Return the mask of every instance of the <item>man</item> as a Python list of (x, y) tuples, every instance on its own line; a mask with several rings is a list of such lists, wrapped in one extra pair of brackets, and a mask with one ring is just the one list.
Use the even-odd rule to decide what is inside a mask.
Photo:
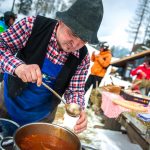
[(134, 76), (136, 75), (136, 79), (145, 79), (150, 80), (150, 56), (147, 56), (143, 59), (145, 59), (143, 64), (142, 64), (136, 68), (132, 70), (131, 71), (131, 75)]
[(136, 76), (136, 78), (133, 82), (132, 89), (135, 90), (133, 91), (144, 95), (148, 95), (150, 87), (150, 56), (145, 56), (144, 61), (144, 63), (132, 70), (131, 70), (130, 74), (133, 76)]
[(12, 13), (14, 12), (8, 11), (4, 13), (4, 17), (1, 17), (0, 20), (0, 33), (4, 32), (5, 31), (12, 25), (13, 25), (16, 19), (16, 14)]
[[(41, 86), (42, 80), (50, 86), (62, 96), (63, 94), (68, 104), (74, 102), (79, 104), (83, 109), (80, 115), (80, 117), (74, 129), (78, 133), (86, 129), (87, 123), (86, 114), (84, 110), (84, 91), (85, 79), (89, 65), (89, 56), (85, 44), (86, 42), (93, 43), (97, 43), (98, 40), (96, 35), (103, 16), (103, 8), (101, 0), (96, 0), (92, 1), (88, 0), (77, 0), (72, 7), (65, 12), (58, 12), (57, 15), (58, 20), (49, 19), (41, 16), (24, 18), (0, 36), (1, 63), (0, 65), (3, 72), (7, 72), (4, 77), (4, 91), (5, 105), (9, 115), (13, 120), (22, 125), (27, 123), (39, 121), (47, 119), (52, 123), (56, 109), (60, 101), (52, 94), (45, 87)], [(88, 18), (95, 18), (95, 23), (90, 23)], [(42, 73), (45, 77), (42, 79)], [(14, 56), (17, 52), (17, 57)], [(80, 10), (80, 15), (78, 14)]]
[(98, 55), (95, 54), (95, 52), (93, 52), (91, 57), (91, 61), (94, 62), (93, 66), (91, 68), (91, 73), (88, 78), (86, 82), (85, 88), (85, 92), (89, 89), (92, 84), (93, 84), (93, 87), (95, 90), (96, 86), (96, 82), (97, 82), (99, 86), (99, 84), (104, 76), (106, 72), (106, 69), (109, 65), (111, 61), (111, 56), (112, 58), (111, 51), (109, 49), (109, 45), (105, 42), (101, 45), (100, 50), (100, 51)]

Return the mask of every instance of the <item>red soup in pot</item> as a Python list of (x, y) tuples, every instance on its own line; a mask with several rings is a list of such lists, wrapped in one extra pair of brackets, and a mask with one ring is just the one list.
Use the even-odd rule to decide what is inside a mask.
[(34, 134), (36, 135), (32, 134), (34, 135), (29, 135), (25, 137), (18, 141), (19, 148), (22, 150), (77, 150), (75, 149), (73, 144), (65, 141), (57, 137), (51, 135), (39, 134)]

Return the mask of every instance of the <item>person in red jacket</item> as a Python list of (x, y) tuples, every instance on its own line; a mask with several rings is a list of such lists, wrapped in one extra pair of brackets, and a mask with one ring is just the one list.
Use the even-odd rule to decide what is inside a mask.
[(148, 93), (149, 87), (150, 89), (149, 85), (150, 81), (149, 83), (150, 79), (150, 57), (148, 56), (146, 56), (145, 59), (144, 63), (139, 66), (131, 71), (130, 73), (132, 76), (136, 76), (136, 78), (133, 82), (132, 89), (134, 92), (142, 94), (141, 93), (141, 88), (142, 88), (146, 89), (143, 91), (146, 91), (142, 93), (145, 93), (147, 95)]
[(137, 75), (135, 76), (137, 76), (136, 79), (143, 79), (150, 80), (150, 57), (146, 56), (145, 58), (145, 62), (136, 68), (132, 70), (130, 74), (133, 76)]

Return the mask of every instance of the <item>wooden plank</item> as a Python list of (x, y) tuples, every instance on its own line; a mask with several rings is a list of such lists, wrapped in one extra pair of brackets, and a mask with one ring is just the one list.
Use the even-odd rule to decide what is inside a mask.
[(132, 138), (132, 141), (136, 141), (136, 143), (137, 143), (145, 150), (149, 150), (150, 148), (150, 143), (137, 132), (136, 131), (132, 125), (133, 124), (128, 124), (126, 128), (127, 129), (127, 133), (131, 140)]
[(144, 150), (150, 150), (150, 141), (144, 138), (145, 137), (140, 134), (142, 133), (139, 133), (132, 123), (127, 121), (127, 119), (123, 116), (121, 116), (119, 121), (121, 124), (122, 125), (126, 128), (127, 132), (128, 135), (130, 140), (131, 140), (131, 142), (139, 144)]
[(144, 51), (139, 53), (129, 56), (124, 57), (121, 59), (111, 62), (111, 65), (118, 67), (124, 66), (125, 65), (127, 61), (133, 60), (144, 57), (145, 56), (149, 56), (150, 54), (150, 50), (146, 50)]

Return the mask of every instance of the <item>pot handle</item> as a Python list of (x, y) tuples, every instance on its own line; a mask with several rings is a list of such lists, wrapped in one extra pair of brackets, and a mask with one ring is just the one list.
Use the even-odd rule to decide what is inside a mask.
[(13, 137), (9, 136), (8, 137), (4, 137), (1, 141), (0, 144), (1, 148), (5, 149), (4, 150), (9, 146), (13, 145), (14, 143)]

